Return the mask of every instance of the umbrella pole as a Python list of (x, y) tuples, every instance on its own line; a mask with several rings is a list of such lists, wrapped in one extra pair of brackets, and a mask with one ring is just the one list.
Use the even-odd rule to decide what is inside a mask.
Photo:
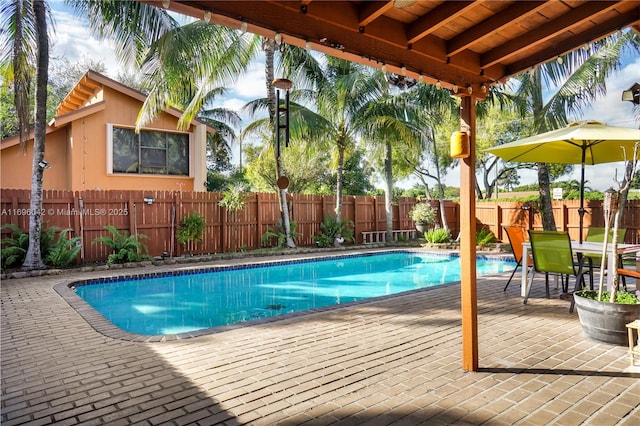
[(579, 215), (579, 243), (582, 244), (583, 242), (583, 226), (585, 210), (584, 207), (584, 196), (585, 174), (585, 168), (586, 148), (584, 145), (582, 148), (581, 175), (580, 196), (580, 206), (578, 211)]

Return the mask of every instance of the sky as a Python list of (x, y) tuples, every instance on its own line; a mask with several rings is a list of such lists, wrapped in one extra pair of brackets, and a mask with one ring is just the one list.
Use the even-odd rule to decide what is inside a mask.
[[(106, 74), (115, 79), (121, 69), (113, 51), (113, 45), (108, 41), (101, 41), (89, 34), (88, 23), (73, 15), (62, 0), (51, 1), (55, 26), (55, 32), (52, 45), (52, 56), (66, 58), (72, 63), (86, 57), (102, 61), (107, 68)], [(640, 57), (631, 57), (626, 62), (624, 68), (607, 81), (607, 95), (595, 103), (580, 116), (573, 117), (574, 121), (585, 120), (595, 120), (614, 126), (638, 128), (640, 124), (634, 120), (633, 104), (621, 101), (622, 91), (627, 89), (640, 80)], [(230, 89), (228, 94), (222, 101), (221, 107), (237, 110), (248, 101), (265, 96), (265, 81), (263, 64), (256, 62), (249, 69)], [(585, 174), (587, 185), (593, 189), (603, 190), (612, 185), (616, 169), (619, 176), (622, 170), (622, 162), (586, 167)], [(448, 172), (444, 182), (450, 186), (459, 186), (459, 171), (455, 169)], [(522, 171), (521, 176), (521, 184), (529, 184), (537, 182), (537, 174), (533, 171)], [(576, 166), (573, 175), (561, 178), (580, 180), (580, 168)], [(417, 181), (410, 180), (398, 183), (403, 187), (411, 187)]]

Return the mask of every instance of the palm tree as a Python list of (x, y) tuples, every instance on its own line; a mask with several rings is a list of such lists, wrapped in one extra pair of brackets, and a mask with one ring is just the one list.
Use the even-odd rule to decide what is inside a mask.
[(259, 37), (245, 34), (227, 27), (196, 21), (181, 26), (166, 10), (134, 1), (75, 0), (70, 3), (76, 13), (89, 19), (90, 28), (98, 37), (115, 40), (115, 52), (121, 63), (139, 69), (143, 74), (143, 80), (150, 91), (139, 115), (137, 125), (138, 129), (169, 107), (179, 108), (184, 112), (178, 124), (184, 130), (200, 112), (212, 95), (222, 86), (236, 81), (239, 74), (245, 70), (258, 51)]
[[(634, 49), (640, 52), (640, 37), (632, 31), (619, 35), (613, 35), (591, 44), (587, 48), (579, 49), (568, 54), (557, 61), (551, 61), (517, 77), (519, 85), (515, 95), (522, 112), (533, 115), (533, 134), (541, 133), (568, 125), (568, 115), (581, 113), (582, 109), (606, 93), (606, 79), (621, 67), (620, 57), (626, 49)], [(545, 163), (538, 163), (538, 179), (543, 229), (555, 231), (556, 227), (552, 211), (550, 189), (549, 166)], [(549, 97), (547, 91), (552, 91)]]
[(43, 0), (25, 1), (15, 0), (3, 7), (0, 17), (3, 28), (9, 28), (9, 43), (3, 48), (1, 58), (2, 69), (10, 70), (13, 77), (15, 103), (18, 116), (21, 146), (25, 149), (28, 137), (29, 117), (30, 110), (29, 105), (32, 77), (35, 71), (35, 115), (31, 194), (29, 216), (29, 247), (22, 268), (28, 270), (45, 268), (40, 249), (40, 244), (44, 167), (40, 166), (44, 160), (46, 125), (46, 112), (49, 54), (49, 42), (47, 20), (49, 13), (48, 4)]
[[(394, 174), (395, 170), (395, 178), (405, 177), (412, 172), (405, 162), (394, 161), (394, 151), (405, 151), (418, 144), (421, 137), (421, 126), (417, 125), (424, 106), (412, 102), (412, 96), (407, 93), (391, 93), (389, 85), (387, 86), (383, 95), (369, 103), (366, 112), (362, 118), (363, 122), (357, 125), (362, 128), (360, 132), (362, 141), (375, 153), (380, 147), (383, 152), (381, 156), (383, 161), (386, 223), (387, 238), (391, 242), (393, 235), (393, 212), (392, 208), (393, 196)], [(384, 78), (384, 73), (380, 73), (381, 78)], [(405, 176), (398, 176), (399, 172)]]

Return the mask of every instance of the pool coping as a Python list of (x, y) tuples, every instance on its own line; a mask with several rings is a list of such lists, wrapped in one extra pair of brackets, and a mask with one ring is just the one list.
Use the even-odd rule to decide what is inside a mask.
[[(335, 259), (368, 256), (393, 252), (414, 252), (434, 254), (445, 256), (459, 256), (459, 252), (453, 251), (445, 251), (423, 250), (416, 248), (396, 248), (392, 249), (380, 249), (363, 252), (359, 251), (348, 253), (313, 255), (301, 258), (270, 259), (257, 261), (249, 258), (244, 262), (231, 265), (203, 265), (182, 270), (171, 270), (163, 272), (143, 273), (133, 272), (112, 277), (97, 277), (63, 282), (53, 285), (53, 290), (96, 331), (107, 337), (120, 340), (134, 342), (161, 342), (188, 339), (203, 336), (216, 334), (237, 329), (321, 313), (338, 309), (345, 309), (353, 306), (377, 302), (397, 297), (404, 297), (416, 293), (459, 284), (459, 281), (388, 295), (374, 297), (356, 301), (310, 309), (263, 318), (240, 322), (228, 325), (212, 327), (181, 333), (157, 335), (144, 335), (130, 332), (122, 329), (115, 325), (82, 298), (76, 294), (75, 290), (77, 286), (136, 279), (156, 278), (166, 276), (189, 275), (228, 270), (277, 265), (310, 262), (325, 259)], [(477, 258), (513, 260), (512, 255), (495, 253), (490, 255), (477, 255)]]

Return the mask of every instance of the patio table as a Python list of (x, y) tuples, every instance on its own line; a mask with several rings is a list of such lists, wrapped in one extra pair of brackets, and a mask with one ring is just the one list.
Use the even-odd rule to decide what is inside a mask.
[[(616, 252), (616, 256), (609, 256), (611, 249), (611, 243), (609, 243), (607, 249), (606, 255), (607, 263), (607, 270), (615, 269), (618, 255), (633, 253), (640, 253), (640, 244), (618, 244)], [(571, 241), (571, 248), (574, 253), (580, 253), (584, 255), (602, 255), (603, 242), (585, 242)], [(528, 268), (522, 267), (521, 296), (525, 298), (528, 290)], [(523, 248), (523, 259), (527, 259), (528, 253), (531, 247), (530, 241), (522, 242)], [(611, 289), (613, 281), (612, 274), (607, 274), (607, 289)]]

